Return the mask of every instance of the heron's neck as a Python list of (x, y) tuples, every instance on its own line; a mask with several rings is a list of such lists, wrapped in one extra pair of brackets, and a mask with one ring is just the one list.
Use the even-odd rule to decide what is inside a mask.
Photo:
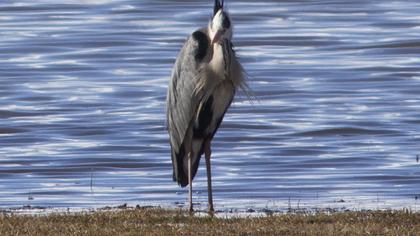
[(223, 53), (223, 46), (220, 44), (217, 43), (213, 45), (213, 54), (212, 59), (211, 59), (209, 64), (210, 66), (210, 68), (215, 76), (219, 79), (225, 79), (225, 71), (226, 69), (225, 64), (225, 59)]

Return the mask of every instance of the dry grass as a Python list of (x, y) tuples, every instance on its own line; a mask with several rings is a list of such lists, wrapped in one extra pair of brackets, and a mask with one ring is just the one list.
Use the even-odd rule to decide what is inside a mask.
[(0, 215), (0, 236), (19, 235), (43, 236), (52, 235), (110, 235), (114, 236), (135, 235), (420, 235), (420, 213), (411, 213), (402, 211), (392, 212), (348, 212), (329, 214), (322, 213), (314, 215), (290, 214), (261, 217), (237, 218), (231, 218), (227, 219), (206, 217), (192, 217), (182, 211), (155, 209), (139, 209), (135, 210), (107, 211), (92, 213), (64, 214), (53, 214), (45, 216)]

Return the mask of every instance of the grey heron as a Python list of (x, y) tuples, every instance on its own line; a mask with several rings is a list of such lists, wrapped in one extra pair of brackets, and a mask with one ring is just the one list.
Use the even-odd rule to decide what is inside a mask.
[(206, 163), (207, 177), (209, 213), (214, 213), (212, 193), (211, 172), (210, 160), (211, 156), (211, 142), (225, 114), (231, 103), (238, 88), (247, 89), (243, 69), (238, 60), (233, 49), (232, 39), (233, 27), (228, 13), (224, 8), (224, 1), (215, 0), (213, 13), (208, 26), (197, 30), (190, 35), (181, 50), (175, 62), (168, 88), (167, 99), (167, 126), (170, 138), (172, 165), (173, 163), (173, 179), (182, 187), (189, 185), (189, 211), (193, 212), (192, 195), (192, 181), (198, 169), (200, 158), (204, 154)]

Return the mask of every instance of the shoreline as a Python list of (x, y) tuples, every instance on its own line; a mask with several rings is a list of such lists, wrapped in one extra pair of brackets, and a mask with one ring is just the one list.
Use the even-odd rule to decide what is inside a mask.
[[(245, 209), (233, 209), (229, 208), (215, 209), (215, 216), (230, 217), (234, 217), (239, 216), (244, 217), (281, 215), (292, 214), (304, 214), (308, 215), (323, 214), (332, 214), (352, 212), (354, 213), (361, 212), (359, 213), (368, 212), (408, 212), (416, 214), (416, 213), (420, 214), (420, 210), (416, 208), (407, 208), (403, 207), (399, 208), (369, 209), (370, 208), (352, 209), (344, 207), (309, 207), (297, 208), (289, 207), (291, 208), (250, 207)], [(25, 205), (18, 207), (0, 208), (0, 215), (37, 215), (64, 214), (91, 214), (103, 212), (112, 212), (130, 210), (146, 210), (150, 209), (170, 211), (187, 211), (187, 207), (182, 207), (176, 206), (172, 207), (155, 205), (129, 205), (126, 203), (120, 205), (108, 206), (94, 208), (94, 207), (79, 208), (77, 207), (48, 207), (32, 205)], [(195, 215), (207, 215), (206, 209), (197, 208), (194, 212)]]

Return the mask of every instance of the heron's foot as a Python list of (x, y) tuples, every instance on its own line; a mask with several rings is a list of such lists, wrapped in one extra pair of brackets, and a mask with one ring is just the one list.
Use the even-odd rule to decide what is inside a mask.
[(211, 207), (213, 206), (209, 207), (208, 213), (212, 218), (214, 216), (215, 212), (213, 207)]
[(191, 216), (194, 212), (192, 204), (189, 208), (189, 213)]

